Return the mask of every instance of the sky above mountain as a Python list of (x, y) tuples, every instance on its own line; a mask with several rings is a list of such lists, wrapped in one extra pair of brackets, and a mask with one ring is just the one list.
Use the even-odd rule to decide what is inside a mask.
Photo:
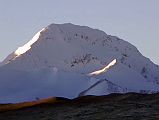
[(159, 50), (159, 46), (158, 48), (159, 43), (158, 39), (159, 39), (158, 33), (159, 29), (159, 15), (158, 13), (159, 9), (158, 4), (159, 6), (159, 1), (155, 0), (151, 1), (152, 0), (119, 0), (121, 1), (113, 0), (78, 0), (80, 1), (74, 0), (47, 0), (43, 1), (35, 0), (29, 0), (25, 1), (19, 0), (14, 1), (8, 0), (0, 0), (0, 28), (1, 26), (0, 33), (0, 62), (10, 53), (15, 50), (20, 46), (24, 45), (27, 42), (41, 29), (49, 24), (54, 23), (67, 23), (69, 22), (74, 24), (90, 26), (91, 27), (100, 29), (104, 31), (108, 34), (114, 35), (119, 37), (133, 44), (140, 50), (142, 54), (150, 58), (155, 63), (159, 64), (159, 56), (158, 52)]

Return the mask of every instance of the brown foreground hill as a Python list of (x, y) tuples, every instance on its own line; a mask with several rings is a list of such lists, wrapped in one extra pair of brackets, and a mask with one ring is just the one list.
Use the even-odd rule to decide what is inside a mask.
[(125, 94), (112, 94), (105, 96), (86, 96), (78, 98), (71, 100), (63, 98), (51, 98), (29, 102), (13, 104), (6, 104), (0, 105), (0, 120), (159, 120), (159, 94), (151, 94), (151, 95), (132, 93), (129, 93)]

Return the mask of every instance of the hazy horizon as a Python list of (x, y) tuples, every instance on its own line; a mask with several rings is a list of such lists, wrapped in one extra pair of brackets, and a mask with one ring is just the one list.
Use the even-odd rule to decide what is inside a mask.
[(32, 1), (31, 0), (25, 1), (16, 0), (16, 2), (7, 0), (0, 0), (0, 21), (1, 19), (0, 28), (1, 26), (0, 33), (0, 52), (1, 50), (0, 58), (0, 62), (9, 54), (14, 51), (19, 47), (26, 43), (41, 29), (52, 23), (70, 23), (87, 26), (99, 29), (104, 31), (108, 34), (118, 37), (127, 41), (136, 46), (143, 55), (151, 59), (154, 63), (159, 64), (159, 54), (157, 53), (159, 50), (159, 46), (158, 48), (159, 43), (158, 39), (159, 39), (158, 33), (159, 29), (159, 15), (158, 13), (159, 9), (158, 4), (159, 6), (159, 1), (157, 0), (149, 1), (151, 0), (129, 0), (131, 1), (123, 0), (118, 1), (112, 0), (93, 0), (95, 1), (87, 0), (82, 0), (78, 1), (70, 0), (65, 1), (59, 0), (50, 0), (40, 1), (36, 0)]

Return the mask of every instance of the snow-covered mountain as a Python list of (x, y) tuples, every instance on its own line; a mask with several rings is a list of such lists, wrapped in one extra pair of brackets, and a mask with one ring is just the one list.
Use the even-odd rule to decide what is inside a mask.
[(74, 98), (83, 95), (105, 95), (111, 93), (118, 92), (122, 93), (129, 92), (139, 92), (150, 93), (159, 91), (159, 66), (152, 63), (149, 59), (145, 57), (138, 51), (136, 47), (125, 41), (114, 36), (108, 35), (104, 32), (100, 30), (91, 28), (84, 26), (79, 26), (68, 23), (66, 24), (52, 24), (45, 28), (39, 31), (28, 43), (23, 46), (18, 48), (15, 52), (11, 53), (2, 63), (3, 64), (0, 68), (0, 102), (16, 102), (33, 100), (37, 98), (43, 98), (51, 96)]

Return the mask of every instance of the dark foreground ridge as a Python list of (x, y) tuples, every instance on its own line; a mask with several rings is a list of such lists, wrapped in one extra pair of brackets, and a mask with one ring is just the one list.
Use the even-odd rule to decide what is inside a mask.
[(112, 94), (105, 96), (87, 96), (81, 97), (71, 100), (63, 98), (51, 98), (29, 102), (14, 104), (10, 104), (0, 105), (0, 120), (159, 120), (159, 94), (151, 94), (151, 95), (132, 93), (129, 93), (125, 94)]

